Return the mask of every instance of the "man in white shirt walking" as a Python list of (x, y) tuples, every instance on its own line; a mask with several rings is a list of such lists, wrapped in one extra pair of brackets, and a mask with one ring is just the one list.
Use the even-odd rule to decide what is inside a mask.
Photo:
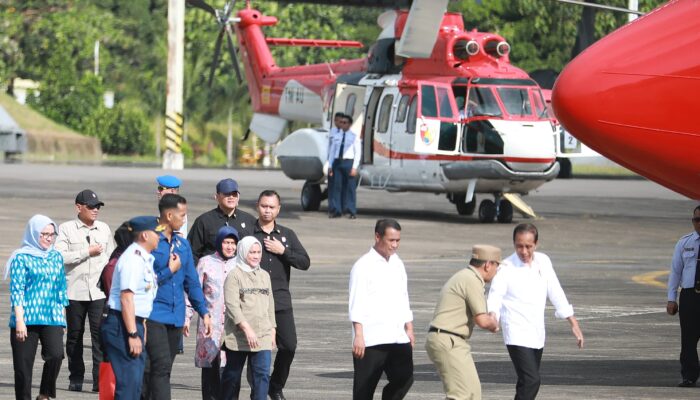
[(503, 261), (498, 273), (492, 282), (487, 302), (488, 310), (494, 312), (501, 325), (504, 340), (518, 377), (515, 400), (535, 399), (540, 387), (539, 369), (545, 340), (544, 312), (547, 299), (554, 305), (556, 317), (568, 320), (579, 348), (583, 348), (584, 338), (573, 310), (558, 280), (549, 257), (543, 253), (537, 252), (538, 232), (534, 224), (520, 224), (514, 228), (513, 239), (516, 252)]
[(413, 330), (413, 315), (410, 307), (407, 286), (407, 277), (403, 263), (396, 253), (399, 246), (401, 228), (398, 222), (392, 219), (380, 219), (375, 226), (375, 244), (368, 252), (355, 262), (350, 275), (349, 294), (349, 316), (353, 326), (353, 361), (354, 367), (353, 400), (372, 400), (375, 389), (383, 372), (387, 374), (388, 384), (383, 388), (382, 400), (399, 400), (404, 398), (413, 383), (413, 368), (412, 351), (415, 341)]

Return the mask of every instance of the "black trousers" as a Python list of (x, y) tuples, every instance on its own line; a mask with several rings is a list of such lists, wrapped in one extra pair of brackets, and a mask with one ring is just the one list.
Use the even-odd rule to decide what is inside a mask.
[[(276, 311), (275, 314), (277, 326), (276, 333), (277, 354), (274, 360), (273, 369), (270, 380), (269, 391), (273, 393), (280, 391), (285, 387), (290, 371), (295, 354), (297, 345), (297, 338), (293, 310), (291, 309)], [(251, 376), (247, 381), (251, 382)], [(249, 366), (248, 370), (252, 370)]]
[(405, 344), (384, 344), (365, 348), (365, 356), (361, 359), (353, 358), (354, 373), (353, 382), (353, 400), (372, 400), (377, 385), (383, 373), (386, 373), (388, 383), (382, 391), (382, 400), (400, 400), (405, 397), (413, 383), (413, 371), (412, 348), (409, 342)]
[(144, 374), (142, 393), (141, 399), (166, 400), (171, 400), (171, 393), (170, 380), (173, 362), (178, 351), (179, 340), (182, 335), (182, 327), (158, 323), (150, 320), (146, 322), (146, 341), (147, 359)]
[(700, 374), (700, 368), (697, 349), (698, 342), (700, 338), (700, 294), (696, 293), (694, 289), (681, 289), (679, 304), (679, 315), (681, 330), (681, 351), (680, 355), (681, 371), (682, 378), (694, 381), (697, 380)]
[(42, 346), (41, 355), (44, 362), (41, 383), (39, 393), (51, 397), (56, 397), (56, 381), (60, 371), (63, 357), (63, 326), (29, 325), (27, 329), (27, 338), (22, 343), (16, 339), (16, 330), (12, 327), (10, 340), (12, 349), (14, 373), (15, 400), (31, 400), (32, 378), (32, 371), (38, 345), (40, 341)]
[(518, 378), (516, 386), (516, 391), (515, 400), (526, 400), (535, 399), (540, 387), (541, 381), (539, 371), (543, 350), (511, 345), (507, 345), (508, 352), (515, 368)]
[(83, 359), (83, 337), (85, 329), (85, 324), (86, 316), (89, 321), (92, 347), (92, 371), (93, 385), (98, 386), (99, 366), (103, 359), (103, 354), (100, 333), (100, 327), (105, 301), (105, 299), (90, 301), (78, 301), (70, 300), (69, 305), (66, 309), (67, 335), (66, 340), (66, 355), (68, 360), (69, 378), (70, 382), (83, 383), (85, 371), (85, 365)]
[(202, 399), (205, 400), (217, 400), (221, 399), (221, 370), (220, 366), (221, 360), (220, 355), (217, 355), (215, 359), (212, 362), (212, 367), (206, 368), (202, 368), (201, 377)]

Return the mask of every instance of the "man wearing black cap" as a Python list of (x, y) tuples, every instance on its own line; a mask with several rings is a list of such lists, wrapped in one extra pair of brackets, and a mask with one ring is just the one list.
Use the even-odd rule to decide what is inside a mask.
[(228, 178), (219, 181), (216, 187), (216, 193), (215, 198), (218, 204), (217, 207), (200, 215), (194, 222), (189, 233), (187, 238), (191, 245), (195, 264), (196, 265), (201, 257), (212, 254), (216, 251), (215, 242), (216, 235), (222, 226), (230, 226), (236, 229), (239, 233), (241, 238), (250, 234), (255, 224), (256, 219), (248, 213), (238, 209), (240, 194), (237, 182), (232, 179)]
[(101, 274), (114, 248), (114, 244), (109, 226), (97, 219), (100, 209), (104, 204), (93, 191), (86, 189), (77, 194), (75, 201), (77, 218), (60, 225), (55, 247), (63, 256), (66, 273), (69, 304), (66, 311), (67, 331), (66, 348), (69, 370), (69, 391), (82, 391), (85, 369), (83, 358), (83, 339), (86, 315), (89, 321), (92, 343), (92, 360), (93, 392), (98, 390), (99, 365), (102, 360), (102, 352), (99, 328), (105, 300), (105, 295), (98, 286)]
[[(156, 249), (159, 243), (159, 235), (156, 231), (158, 224), (157, 218), (152, 216), (143, 216), (133, 218), (125, 224), (135, 241), (123, 252), (115, 268), (108, 300), (110, 310), (101, 328), (106, 354), (110, 360), (116, 381), (115, 399), (138, 399), (140, 395), (145, 364), (145, 331), (144, 320), (149, 317), (157, 291), (157, 279), (153, 267), (154, 258), (150, 253)], [(171, 262), (171, 267), (175, 270), (179, 269), (180, 259), (175, 257)]]

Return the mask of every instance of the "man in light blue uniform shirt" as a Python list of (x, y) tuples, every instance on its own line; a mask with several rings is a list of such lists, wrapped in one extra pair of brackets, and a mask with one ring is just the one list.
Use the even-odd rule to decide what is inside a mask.
[(101, 331), (104, 350), (112, 365), (116, 382), (115, 399), (137, 400), (140, 396), (145, 361), (144, 344), (144, 320), (150, 315), (157, 288), (157, 284), (153, 267), (153, 257), (150, 253), (157, 247), (159, 237), (155, 230), (158, 224), (156, 217), (141, 216), (132, 219), (126, 224), (134, 236), (134, 242), (128, 247), (120, 258), (115, 268), (108, 300), (110, 310), (106, 319), (102, 322)]
[(146, 347), (148, 355), (148, 363), (144, 377), (143, 393), (145, 399), (164, 400), (171, 399), (170, 379), (173, 362), (177, 352), (185, 320), (185, 291), (194, 310), (200, 315), (206, 328), (206, 338), (211, 334), (211, 321), (195, 267), (191, 248), (187, 239), (175, 233), (182, 225), (187, 212), (186, 198), (176, 194), (165, 194), (159, 202), (159, 227), (160, 233), (157, 248), (153, 251), (154, 261), (154, 271), (156, 275), (159, 289), (148, 322), (148, 339)]
[(331, 132), (328, 155), (329, 175), (333, 182), (329, 189), (329, 218), (341, 217), (343, 213), (347, 213), (351, 219), (355, 219), (357, 214), (356, 205), (356, 192), (357, 182), (356, 178), (361, 159), (361, 138), (351, 131), (352, 117), (344, 114), (340, 119), (340, 123), (337, 130)]
[(680, 308), (681, 348), (680, 359), (682, 380), (678, 386), (683, 387), (694, 387), (700, 374), (700, 365), (698, 357), (697, 346), (700, 335), (700, 205), (694, 209), (692, 220), (694, 232), (685, 235), (676, 244), (673, 255), (671, 269), (668, 280), (668, 292), (667, 313), (674, 316), (679, 310), (677, 299), (680, 286)]

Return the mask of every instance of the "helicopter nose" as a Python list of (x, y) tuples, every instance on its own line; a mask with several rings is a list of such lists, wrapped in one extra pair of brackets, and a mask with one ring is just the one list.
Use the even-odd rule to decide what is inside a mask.
[(552, 98), (555, 114), (566, 129), (593, 149), (620, 164), (689, 197), (700, 198), (700, 187), (686, 184), (690, 175), (696, 182), (700, 177), (700, 157), (696, 156), (700, 144), (700, 126), (694, 116), (700, 109), (700, 97), (693, 94), (700, 93), (700, 63), (693, 50), (700, 41), (700, 32), (692, 21), (700, 20), (700, 3), (679, 1), (671, 7), (663, 7), (605, 37), (578, 56), (562, 72), (554, 87)]

